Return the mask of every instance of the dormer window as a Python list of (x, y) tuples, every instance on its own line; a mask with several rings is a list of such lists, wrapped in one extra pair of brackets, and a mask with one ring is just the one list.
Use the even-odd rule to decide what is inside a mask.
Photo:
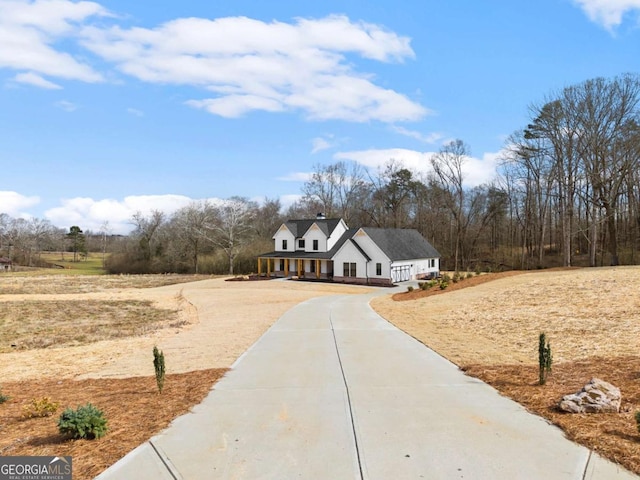
[(286, 239), (283, 239), (282, 242), (282, 250), (287, 250), (288, 243)]
[(316, 238), (316, 240), (313, 240), (313, 251), (317, 251), (319, 247), (319, 242)]
[(298, 239), (298, 248), (300, 249), (304, 249), (305, 247), (305, 241), (304, 239), (300, 239), (299, 241)]

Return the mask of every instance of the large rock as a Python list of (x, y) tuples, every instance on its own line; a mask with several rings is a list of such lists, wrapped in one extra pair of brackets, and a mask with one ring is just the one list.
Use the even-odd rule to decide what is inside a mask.
[(621, 392), (618, 388), (607, 382), (594, 378), (577, 393), (564, 396), (559, 404), (559, 408), (565, 412), (574, 413), (619, 413), (621, 402)]

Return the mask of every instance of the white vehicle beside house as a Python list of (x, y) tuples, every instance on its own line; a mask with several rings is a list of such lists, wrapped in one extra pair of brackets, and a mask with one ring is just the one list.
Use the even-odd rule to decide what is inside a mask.
[(258, 273), (270, 276), (330, 280), (337, 282), (377, 285), (389, 285), (404, 281), (439, 277), (440, 267), (440, 254), (418, 231), (411, 229), (396, 229), (363, 227), (350, 229), (341, 218), (328, 219), (319, 214), (316, 219), (290, 220), (284, 223), (273, 236), (275, 250), (258, 256)]

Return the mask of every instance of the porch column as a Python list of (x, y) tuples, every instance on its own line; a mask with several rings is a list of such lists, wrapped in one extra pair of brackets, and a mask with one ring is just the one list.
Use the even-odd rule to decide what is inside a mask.
[(271, 259), (269, 258), (267, 258), (267, 277), (271, 277)]
[(257, 262), (257, 273), (259, 277), (261, 275), (262, 259), (263, 258), (258, 257)]
[(315, 260), (316, 264), (316, 278), (319, 279), (320, 277), (320, 273), (321, 261), (318, 259)]
[(284, 275), (286, 278), (289, 274), (289, 260), (288, 258), (284, 260)]
[(298, 259), (297, 262), (297, 271), (298, 277), (302, 277), (303, 261), (304, 260)]

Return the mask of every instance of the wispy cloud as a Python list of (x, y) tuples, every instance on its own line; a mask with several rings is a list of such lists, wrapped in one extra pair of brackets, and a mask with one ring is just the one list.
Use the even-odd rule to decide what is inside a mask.
[(127, 108), (127, 113), (131, 114), (131, 115), (139, 117), (143, 117), (144, 116), (144, 112), (140, 110), (133, 108)]
[(601, 25), (607, 30), (612, 31), (622, 23), (624, 16), (630, 13), (635, 13), (637, 17), (640, 12), (640, 0), (574, 0), (574, 3), (582, 9), (591, 21)]
[(124, 73), (145, 82), (196, 86), (212, 92), (212, 96), (186, 101), (187, 105), (224, 117), (235, 118), (256, 110), (271, 112), (299, 111), (312, 120), (338, 119), (354, 122), (380, 121), (387, 122), (418, 120), (429, 113), (426, 108), (402, 94), (376, 85), (369, 74), (355, 71), (356, 56), (380, 62), (401, 62), (414, 56), (409, 39), (378, 25), (362, 22), (355, 22), (344, 16), (334, 15), (319, 19), (297, 19), (294, 23), (268, 22), (242, 17), (230, 17), (211, 20), (200, 18), (180, 18), (149, 29), (139, 27), (127, 29), (117, 26), (107, 29), (91, 27), (84, 28), (82, 45), (104, 59), (115, 64)]
[(307, 172), (293, 172), (283, 176), (277, 177), (277, 180), (281, 181), (292, 182), (303, 182), (308, 181), (311, 177), (313, 173)]
[(420, 132), (412, 130), (407, 129), (403, 127), (395, 125), (391, 127), (393, 131), (397, 133), (408, 137), (413, 138), (421, 142), (429, 144), (434, 144), (443, 139), (445, 137), (441, 133), (435, 132), (424, 134)]
[(312, 149), (311, 154), (315, 154), (321, 151), (326, 150), (333, 147), (333, 145), (330, 141), (325, 138), (321, 137), (317, 137), (313, 139), (312, 140)]
[(26, 84), (46, 89), (61, 89), (63, 88), (59, 85), (47, 80), (41, 76), (32, 72), (17, 74), (13, 79), (14, 82)]
[(78, 109), (77, 105), (69, 101), (66, 100), (57, 101), (54, 105), (59, 108), (63, 110), (68, 112), (72, 112)]

